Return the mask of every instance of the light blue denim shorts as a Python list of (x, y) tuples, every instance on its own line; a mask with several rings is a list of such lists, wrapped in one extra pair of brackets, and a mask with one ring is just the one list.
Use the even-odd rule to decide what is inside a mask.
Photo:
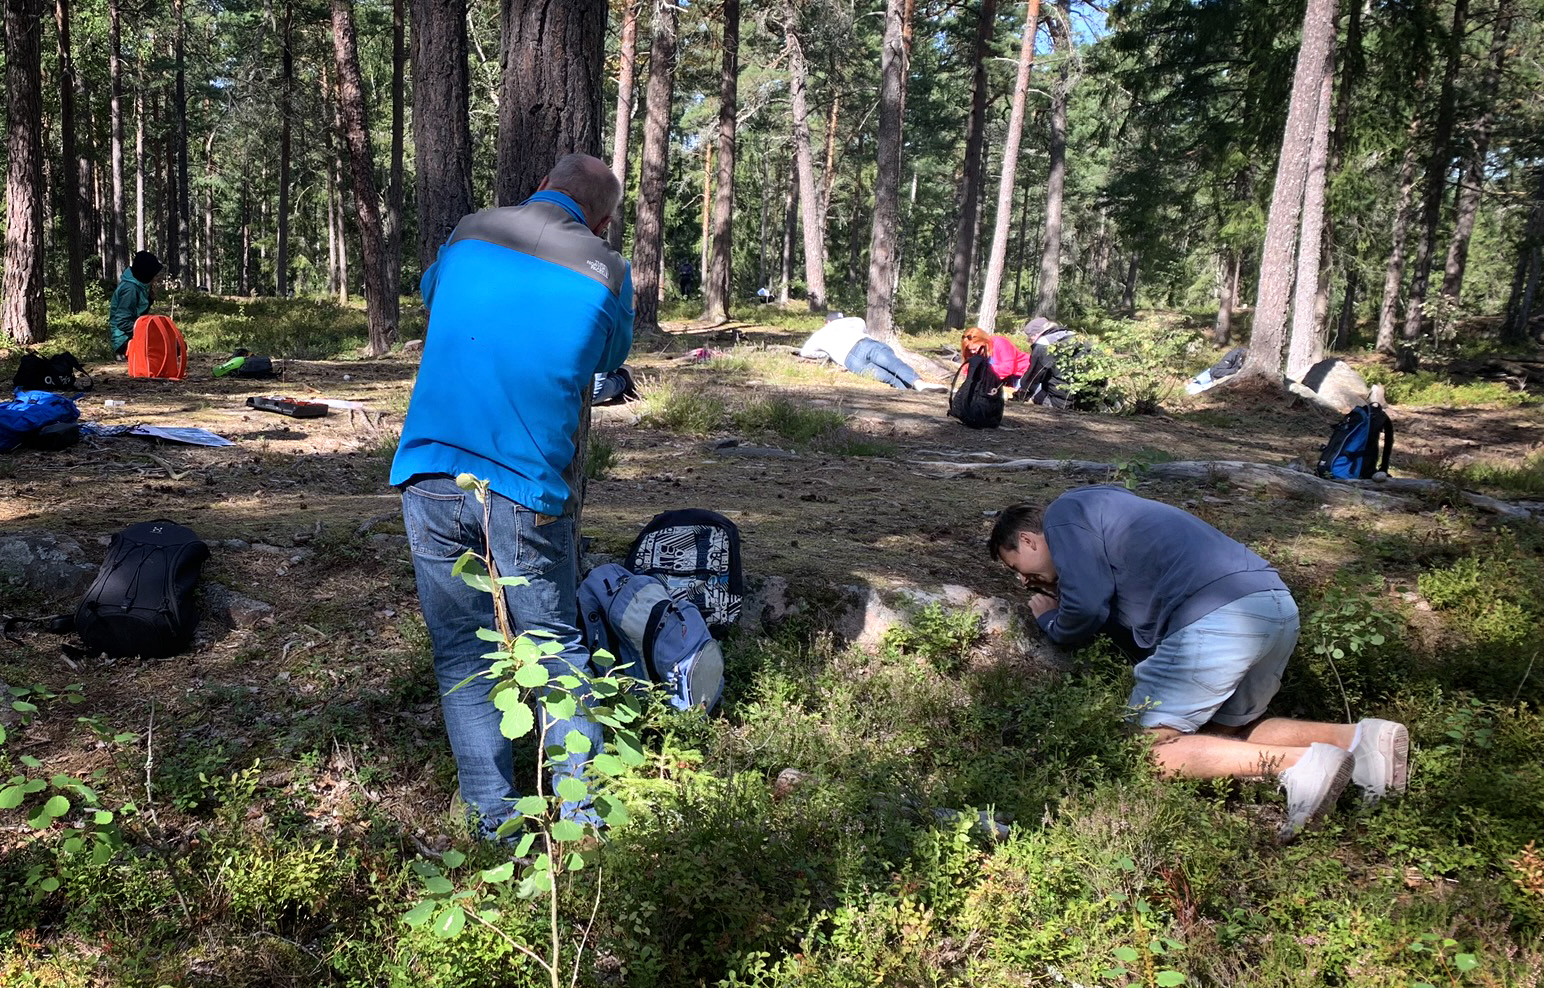
[(1236, 728), (1260, 718), (1279, 688), (1283, 670), (1295, 647), (1299, 632), (1299, 612), (1289, 592), (1281, 589), (1255, 592), (1216, 609), (1161, 640), (1152, 655), (1134, 667), (1135, 685), (1129, 701), (1133, 719), (1143, 728), (1168, 727), (1190, 734), (1209, 722)]

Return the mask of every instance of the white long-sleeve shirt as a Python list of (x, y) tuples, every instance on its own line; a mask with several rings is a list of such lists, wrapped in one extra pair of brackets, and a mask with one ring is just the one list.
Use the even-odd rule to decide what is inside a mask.
[(845, 366), (845, 361), (852, 348), (861, 340), (866, 338), (866, 324), (861, 317), (852, 316), (831, 321), (812, 335), (799, 352), (800, 357), (814, 358), (828, 357), (835, 362)]

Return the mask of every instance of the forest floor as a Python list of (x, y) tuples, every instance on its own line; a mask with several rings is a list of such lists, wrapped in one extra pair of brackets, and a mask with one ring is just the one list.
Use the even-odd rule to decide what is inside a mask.
[[(92, 365), (96, 388), (78, 401), (84, 419), (101, 423), (205, 427), (235, 444), (209, 449), (123, 437), (90, 440), (63, 452), (18, 451), (0, 458), (0, 534), (47, 533), (77, 539), (94, 565), (113, 534), (135, 521), (164, 517), (189, 525), (212, 545), (204, 578), (272, 607), (249, 628), (205, 619), (191, 654), (152, 662), (61, 655), (58, 637), (30, 629), (0, 642), (0, 680), (58, 694), (78, 683), (80, 703), (66, 715), (42, 716), (12, 738), (12, 754), (34, 755), (52, 772), (116, 771), (114, 747), (83, 730), (82, 715), (138, 735), (135, 760), (158, 773), (155, 792), (139, 791), (163, 832), (189, 839), (211, 807), (228, 799), (242, 769), (262, 765), (253, 792), (308, 788), (303, 811), (313, 826), (347, 839), (387, 820), (418, 847), (443, 847), (451, 838), (453, 772), (442, 734), (396, 494), (385, 481), (418, 363), (413, 351), (376, 359), (287, 360), (282, 382), (215, 380), (209, 370), (224, 354), (195, 353), (183, 381), (130, 380), (120, 364)], [(1347, 569), (1382, 567), (1375, 595), (1409, 616), (1410, 637), (1431, 647), (1446, 631), (1409, 608), (1424, 569), (1490, 537), (1498, 520), (1433, 504), (1398, 515), (1215, 483), (1155, 482), (1141, 466), (1174, 459), (1243, 460), (1310, 467), (1337, 416), (1263, 388), (1238, 387), (1166, 398), (1162, 414), (1130, 417), (1061, 412), (1011, 402), (1000, 430), (972, 432), (945, 416), (945, 395), (904, 392), (791, 356), (809, 330), (752, 323), (714, 329), (667, 325), (668, 349), (632, 357), (646, 401), (596, 410), (583, 529), (600, 551), (621, 553), (650, 516), (673, 507), (706, 507), (725, 513), (741, 527), (748, 578), (782, 577), (792, 598), (818, 618), (838, 587), (963, 586), (980, 595), (1013, 598), (1017, 590), (982, 547), (992, 511), (1019, 499), (1047, 500), (1091, 478), (1046, 471), (943, 478), (918, 462), (995, 456), (1106, 461), (1140, 493), (1184, 506), (1275, 561), (1300, 597), (1320, 595)], [(1535, 402), (1499, 401), (1466, 406), (1395, 404), (1394, 475), (1536, 465), (1544, 447), (1544, 416)], [(359, 402), (319, 420), (291, 419), (245, 407), (245, 398), (264, 393)], [(8, 587), (4, 613), (68, 611), (74, 601)], [(288, 802), (252, 799), (246, 821), (256, 826)], [(19, 847), (26, 828), (8, 829), (0, 848)], [(943, 340), (907, 340), (924, 352)]]

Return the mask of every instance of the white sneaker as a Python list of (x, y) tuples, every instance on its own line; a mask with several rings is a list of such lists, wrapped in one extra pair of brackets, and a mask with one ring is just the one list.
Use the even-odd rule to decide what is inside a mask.
[(913, 389), (920, 392), (946, 392), (949, 390), (948, 386), (940, 383), (930, 382), (918, 379), (913, 383)]
[(1350, 752), (1330, 744), (1317, 742), (1312, 744), (1296, 764), (1280, 773), (1279, 781), (1287, 796), (1287, 818), (1278, 834), (1283, 842), (1291, 840), (1299, 830), (1316, 821), (1333, 806), (1352, 776), (1355, 760)]
[(1408, 777), (1409, 734), (1406, 727), (1400, 723), (1376, 718), (1362, 720), (1357, 726), (1357, 739), (1353, 746), (1354, 766), (1352, 781), (1362, 789), (1364, 802), (1371, 805), (1387, 795), (1405, 793)]

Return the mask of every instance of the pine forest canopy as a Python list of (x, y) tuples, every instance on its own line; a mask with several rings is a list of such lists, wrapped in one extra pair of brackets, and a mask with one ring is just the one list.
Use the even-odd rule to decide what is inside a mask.
[(640, 323), (657, 321), (657, 298), (686, 270), (702, 281), (703, 311), (720, 321), (758, 292), (866, 314), (879, 336), (914, 323), (1011, 327), (1034, 313), (1071, 321), (1154, 306), (1216, 313), (1217, 339), (1228, 341), (1235, 311), (1259, 305), (1252, 363), (1273, 370), (1363, 338), (1413, 366), (1424, 342), (1459, 332), (1467, 316), (1503, 316), (1504, 333), (1520, 341), (1537, 306), (1544, 239), (1544, 6), (1541, 0), (1374, 0), (1370, 3), (1157, 0), (1001, 2), (762, 0), (671, 5), (571, 0), (549, 5), (431, 0), (230, 3), (6, 0), (7, 169), (3, 333), (21, 344), (47, 338), (45, 302), (83, 309), (88, 282), (114, 283), (135, 249), (157, 251), (182, 289), (227, 294), (366, 294), (374, 353), (393, 342), (400, 291), (410, 291), (458, 216), (480, 207), (521, 201), (559, 153), (585, 150), (626, 170), (627, 195), (613, 233), (634, 263)]

